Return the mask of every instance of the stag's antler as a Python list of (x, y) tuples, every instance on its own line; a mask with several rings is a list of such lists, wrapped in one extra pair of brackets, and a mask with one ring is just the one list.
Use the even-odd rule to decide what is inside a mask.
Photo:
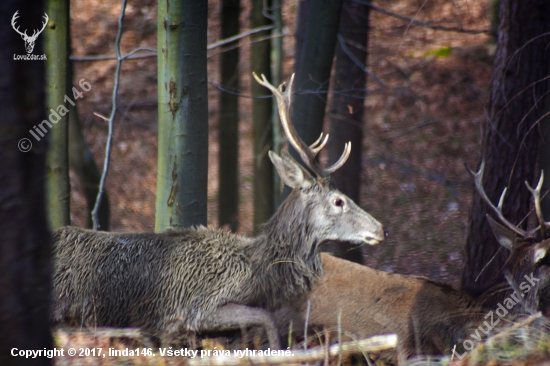
[(531, 188), (531, 187), (527, 181), (525, 181), (526, 186), (533, 196), (535, 204), (535, 209), (538, 221), (540, 225), (541, 234), (542, 240), (546, 239), (546, 233), (550, 226), (550, 222), (546, 222), (543, 217), (541, 206), (541, 191), (544, 178), (544, 171), (542, 171), (540, 176), (539, 181), (535, 189)]
[(546, 228), (550, 225), (543, 220), (540, 205), (540, 194), (543, 178), (542, 174), (536, 189), (532, 189), (526, 181), (525, 183), (534, 197), (537, 216), (540, 224), (539, 226), (529, 231), (525, 231), (508, 221), (504, 216), (502, 212), (502, 207), (505, 195), (507, 191), (507, 186), (503, 191), (499, 200), (498, 206), (495, 207), (488, 197), (484, 190), (482, 181), (485, 167), (485, 161), (482, 160), (478, 173), (473, 172), (470, 168), (466, 166), (467, 169), (474, 178), (475, 186), (481, 197), (487, 204), (491, 210), (495, 213), (502, 224), (522, 238), (534, 238), (538, 230), (540, 230), (544, 240)]
[(304, 163), (319, 177), (326, 177), (341, 167), (345, 163), (349, 156), (351, 151), (351, 142), (345, 143), (344, 151), (340, 159), (331, 166), (327, 168), (322, 168), (316, 160), (316, 155), (324, 148), (330, 135), (321, 133), (320, 137), (313, 144), (309, 146), (302, 141), (290, 120), (289, 114), (291, 103), (292, 86), (294, 78), (293, 73), (288, 86), (285, 91), (285, 83), (281, 84), (278, 89), (268, 82), (265, 75), (261, 74), (262, 80), (253, 72), (254, 77), (259, 84), (267, 88), (273, 93), (277, 100), (278, 108), (282, 126), (291, 144), (300, 155)]

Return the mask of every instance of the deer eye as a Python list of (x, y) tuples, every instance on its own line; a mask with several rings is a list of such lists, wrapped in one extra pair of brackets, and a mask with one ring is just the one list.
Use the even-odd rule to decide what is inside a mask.
[(337, 207), (343, 207), (345, 205), (345, 201), (341, 198), (334, 198), (332, 202), (333, 205)]

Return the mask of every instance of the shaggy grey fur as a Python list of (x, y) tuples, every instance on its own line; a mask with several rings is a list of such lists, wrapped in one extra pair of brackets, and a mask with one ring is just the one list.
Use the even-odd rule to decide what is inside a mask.
[(279, 347), (276, 325), (270, 312), (304, 297), (322, 270), (318, 247), (325, 240), (339, 240), (375, 244), (383, 240), (385, 235), (382, 225), (325, 181), (315, 179), (285, 153), (282, 159), (271, 152), (271, 158), (285, 182), (294, 189), (289, 197), (265, 226), (261, 235), (254, 239), (203, 227), (159, 234), (147, 233), (115, 233), (97, 232), (70, 227), (62, 228), (53, 234), (53, 245), (55, 258), (52, 320), (54, 324), (125, 327), (136, 326), (167, 343), (187, 331), (215, 331), (257, 325), (265, 327), (271, 347)]

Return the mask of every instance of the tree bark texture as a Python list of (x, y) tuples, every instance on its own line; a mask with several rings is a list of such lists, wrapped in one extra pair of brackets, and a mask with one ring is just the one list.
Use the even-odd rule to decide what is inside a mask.
[[(219, 226), (229, 225), (232, 231), (238, 231), (239, 182), (238, 167), (239, 118), (238, 107), (239, 75), (239, 47), (222, 52), (220, 60), (221, 76), (221, 84), (226, 90), (220, 90), (219, 135), (219, 194), (218, 198), (219, 210)], [(223, 39), (239, 34), (240, 0), (222, 0), (221, 37)]]
[[(270, 96), (267, 98), (253, 99), (253, 129), (254, 151), (254, 234), (259, 233), (263, 224), (269, 219), (274, 212), (273, 187), (273, 169), (272, 164), (268, 156), (268, 152), (271, 148), (272, 134), (272, 110), (271, 93), (252, 79), (252, 93), (255, 97), (264, 96)], [(251, 47), (251, 63), (252, 71), (259, 75), (264, 74), (268, 80), (271, 80), (271, 70), (270, 61), (271, 43), (269, 39), (253, 43)], [(264, 6), (271, 7), (271, 0), (252, 0), (251, 29), (270, 24), (270, 20), (263, 15)], [(270, 31), (257, 33), (252, 37), (253, 41), (270, 36)]]
[[(369, 7), (350, 1), (344, 1), (339, 26), (339, 39), (336, 46), (335, 66), (331, 84), (332, 98), (329, 113), (331, 124), (329, 146), (329, 162), (336, 162), (342, 154), (346, 142), (351, 142), (353, 148), (347, 161), (342, 167), (332, 174), (332, 179), (338, 189), (359, 204), (362, 169), (362, 160), (364, 105), (366, 94), (366, 73), (361, 65), (366, 65), (369, 21)], [(363, 262), (362, 250), (343, 243), (337, 243), (331, 248), (338, 249), (333, 253), (342, 258), (359, 263)], [(351, 41), (350, 43), (360, 45), (360, 47), (353, 46), (345, 41)]]
[(207, 36), (207, 0), (191, 1), (169, 0), (159, 2), (158, 17), (158, 105), (159, 141), (155, 231), (160, 232), (170, 229), (177, 230), (194, 225), (206, 225), (207, 221), (208, 137), (208, 112), (206, 56)]
[[(300, 59), (296, 59), (292, 119), (298, 134), (306, 144), (310, 144), (317, 140), (322, 130), (331, 70), (335, 49), (342, 4), (342, 0), (321, 0), (311, 5), (307, 19), (306, 31), (301, 51), (299, 53)], [(291, 148), (293, 156), (300, 161), (299, 155)]]
[[(50, 236), (48, 231), (45, 204), (46, 139), (37, 140), (28, 132), (36, 125), (47, 118), (45, 111), (45, 61), (34, 61), (14, 60), (14, 55), (26, 54), (23, 40), (10, 26), (11, 17), (19, 10), (17, 24), (23, 30), (39, 29), (43, 21), (44, 5), (42, 1), (17, 1), (8, 0), (0, 2), (0, 101), (0, 211), (0, 365), (49, 365), (51, 360), (44, 357), (36, 358), (12, 357), (11, 348), (26, 350), (52, 349), (53, 343), (49, 327), (49, 297), (51, 276), (50, 253)], [(44, 54), (43, 35), (39, 35), (32, 53), (36, 55)]]
[[(538, 143), (540, 138), (539, 122), (543, 109), (545, 94), (548, 90), (545, 78), (549, 76), (550, 62), (549, 52), (550, 42), (550, 2), (543, 0), (500, 0), (500, 21), (492, 84), (492, 89), (483, 139), (482, 156), (486, 163), (484, 182), (485, 192), (496, 206), (504, 188), (508, 186), (508, 192), (504, 201), (503, 214), (511, 223), (520, 224), (530, 210), (531, 196), (523, 182), (528, 181), (532, 186), (534, 179), (538, 177), (537, 164)], [(490, 261), (500, 247), (484, 217), (490, 211), (475, 191), (470, 216), (469, 230), (465, 252), (465, 266), (462, 277), (462, 287), (473, 293), (481, 291), (489, 284), (494, 276), (503, 276), (498, 273), (509, 253), (504, 249), (500, 250), (493, 261), (482, 271), (483, 267)]]
[(66, 100), (67, 97), (76, 103), (75, 94), (84, 92), (80, 90), (75, 93), (71, 92), (72, 83), (69, 76), (69, 59), (70, 45), (69, 28), (70, 0), (47, 0), (46, 5), (46, 12), (49, 17), (49, 25), (44, 29), (45, 45), (45, 51), (48, 56), (46, 63), (46, 106), (49, 117), (49, 129), (47, 133), (50, 144), (47, 160), (47, 206), (50, 228), (53, 230), (70, 225), (70, 189), (68, 151), (68, 140), (69, 108), (72, 104)]

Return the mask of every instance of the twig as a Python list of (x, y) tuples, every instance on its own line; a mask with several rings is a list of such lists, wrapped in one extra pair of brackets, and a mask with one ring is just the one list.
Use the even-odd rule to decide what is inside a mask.
[(271, 26), (266, 26), (254, 28), (250, 30), (231, 37), (217, 41), (207, 46), (207, 50), (211, 50), (218, 47), (231, 43), (238, 40), (263, 31), (271, 30), (275, 27), (270, 25)]
[(120, 52), (120, 44), (122, 33), (122, 27), (127, 0), (122, 0), (121, 12), (118, 21), (118, 29), (115, 41), (115, 50), (117, 59), (115, 71), (115, 77), (112, 96), (112, 106), (111, 113), (109, 117), (107, 142), (106, 146), (103, 171), (95, 204), (92, 212), (93, 230), (99, 230), (99, 219), (98, 215), (99, 211), (99, 207), (105, 187), (105, 184), (109, 168), (113, 131), (114, 120), (117, 110), (117, 100), (122, 59)]
[[(225, 45), (234, 42), (238, 40), (260, 32), (269, 30), (273, 29), (273, 26), (265, 26), (261, 27), (258, 27), (231, 37), (217, 41), (207, 46), (207, 50), (211, 50)], [(142, 48), (138, 48), (121, 57), (121, 59), (140, 59), (153, 57), (157, 57), (156, 50), (151, 48), (144, 47)], [(69, 57), (71, 61), (93, 61), (116, 60), (118, 55), (108, 55), (86, 56), (77, 56), (73, 55)], [(136, 53), (141, 51), (149, 51), (153, 53), (142, 55), (133, 55)]]
[(403, 131), (398, 131), (392, 134), (383, 137), (383, 139), (387, 140), (391, 140), (400, 137), (404, 136), (418, 129), (420, 129), (436, 123), (440, 123), (442, 121), (436, 120), (426, 120), (419, 123), (402, 130)]
[(436, 30), (455, 32), (470, 34), (490, 34), (490, 30), (470, 29), (466, 29), (455, 27), (449, 27), (434, 25), (426, 22), (422, 22), (415, 19), (411, 18), (395, 13), (389, 11), (385, 9), (379, 7), (369, 2), (360, 0), (352, 0), (353, 2), (367, 6), (376, 11), (388, 16), (394, 17), (401, 20), (408, 22), (412, 25), (420, 26)]
[[(153, 57), (157, 57), (156, 50), (151, 48), (145, 47), (141, 47), (136, 49), (135, 49), (121, 57), (122, 60), (127, 59), (139, 59)], [(117, 59), (117, 55), (108, 55), (86, 56), (74, 56), (70, 56), (70, 61), (99, 61), (106, 60)], [(138, 55), (134, 56), (134, 54), (143, 51), (149, 51), (153, 53), (142, 55)]]
[(343, 51), (346, 53), (346, 54), (358, 67), (362, 69), (362, 71), (373, 79), (381, 86), (384, 88), (388, 88), (388, 85), (379, 78), (374, 74), (368, 70), (364, 64), (356, 58), (353, 54), (348, 48), (346, 44), (346, 41), (340, 33), (337, 36)]
[[(325, 357), (326, 351), (323, 346), (318, 346), (305, 351), (299, 350), (291, 350), (291, 355), (287, 356), (273, 355), (275, 356), (260, 356), (256, 355), (240, 357), (235, 355), (229, 356), (207, 357), (201, 358), (187, 359), (187, 365), (212, 365), (216, 366), (249, 365), (299, 365), (307, 362), (322, 361)], [(397, 334), (389, 334), (387, 335), (376, 336), (366, 339), (346, 342), (330, 346), (328, 351), (331, 358), (338, 356), (340, 352), (345, 356), (361, 352), (377, 352), (396, 348), (397, 342)]]

